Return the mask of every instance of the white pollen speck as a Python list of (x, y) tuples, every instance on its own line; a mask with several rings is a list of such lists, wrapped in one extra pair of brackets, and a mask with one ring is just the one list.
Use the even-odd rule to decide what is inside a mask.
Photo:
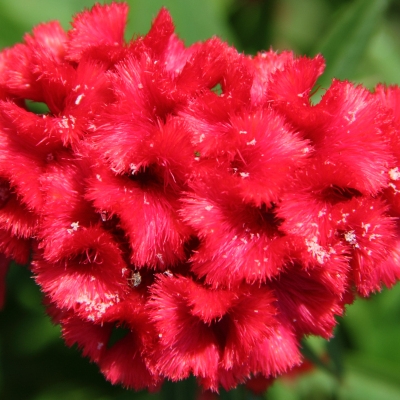
[(81, 101), (84, 96), (84, 94), (80, 94), (80, 96), (79, 94), (75, 101), (75, 105), (79, 105)]
[(67, 231), (70, 235), (71, 234), (75, 231), (77, 231), (80, 226), (79, 225), (79, 221), (71, 223), (71, 229), (67, 229)]
[(68, 120), (64, 115), (61, 120), (59, 122), (60, 127), (67, 128), (69, 128)]
[(101, 211), (100, 215), (102, 222), (106, 222), (107, 220), (107, 211), (103, 210), (104, 211)]
[(207, 205), (209, 206), (205, 206), (205, 209), (208, 211), (210, 211), (215, 207), (211, 205)]
[(388, 186), (391, 187), (396, 194), (400, 192), (393, 183), (389, 183)]
[(96, 174), (96, 179), (101, 182), (102, 180), (101, 175), (100, 174)]
[(247, 134), (247, 131), (245, 130), (241, 130), (240, 129), (239, 134)]
[(143, 84), (140, 83), (137, 85), (138, 89), (143, 89)]
[(93, 131), (93, 132), (97, 130), (97, 127), (92, 123), (91, 122), (88, 126), (88, 130)]
[(120, 301), (118, 295), (114, 295), (109, 293), (105, 293), (101, 298), (98, 294), (93, 296), (86, 292), (82, 292), (76, 300), (76, 303), (81, 305), (84, 310), (89, 313), (87, 319), (93, 321), (101, 317), (105, 313), (107, 309)]
[(369, 237), (369, 241), (375, 240), (383, 235), (377, 234), (371, 234)]
[(354, 231), (355, 230), (351, 230), (351, 231), (345, 233), (344, 236), (345, 240), (349, 243), (357, 247), (358, 247), (356, 235)]
[(250, 174), (245, 172), (241, 172), (239, 173), (240, 175), (243, 179), (248, 178)]
[(136, 165), (132, 163), (130, 163), (129, 167), (130, 167), (132, 175), (134, 175), (137, 170), (137, 165)]
[(368, 233), (369, 227), (370, 229), (371, 224), (367, 223), (368, 224), (364, 224), (363, 221), (361, 225), (365, 232), (363, 235), (364, 236)]
[(254, 310), (255, 313), (258, 313), (258, 310)]
[(400, 178), (400, 172), (398, 168), (399, 167), (396, 167), (394, 168), (390, 170), (389, 169), (389, 173), (390, 179), (391, 179), (395, 181), (399, 180)]
[(205, 134), (201, 134), (199, 140), (200, 143), (204, 141), (203, 140), (205, 139)]
[(129, 286), (134, 287), (134, 288), (139, 286), (141, 284), (142, 278), (140, 272), (137, 272), (131, 271), (131, 276), (127, 279), (128, 281)]
[(317, 243), (318, 238), (315, 236), (310, 240), (306, 239), (305, 242), (307, 246), (307, 250), (316, 258), (319, 264), (323, 264), (324, 263), (326, 258), (329, 258), (329, 253), (321, 246)]
[(79, 227), (79, 221), (71, 223), (71, 226), (74, 231), (77, 231)]
[(160, 339), (161, 337), (162, 339), (163, 334), (161, 333), (158, 335)]
[(254, 146), (256, 144), (256, 140), (254, 138), (253, 140), (246, 143), (248, 145), (250, 145)]
[(350, 124), (354, 122), (356, 118), (355, 117), (356, 111), (348, 111), (348, 115), (351, 117), (346, 116), (344, 117)]

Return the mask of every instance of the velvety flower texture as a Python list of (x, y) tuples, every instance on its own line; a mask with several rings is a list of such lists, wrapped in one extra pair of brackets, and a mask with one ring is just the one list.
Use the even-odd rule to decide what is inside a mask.
[[(164, 379), (179, 380), (194, 374), (203, 387), (216, 391), (221, 386), (228, 389), (253, 377), (272, 379), (302, 362), (298, 344), (305, 334), (331, 338), (336, 319), (357, 293), (364, 297), (400, 279), (400, 88), (379, 85), (373, 93), (349, 82), (334, 80), (317, 105), (310, 101), (311, 90), (324, 68), (324, 58), (295, 57), (292, 52), (263, 52), (253, 57), (245, 56), (215, 37), (188, 47), (176, 36), (169, 12), (162, 8), (147, 35), (124, 42), (124, 30), (128, 9), (124, 2), (94, 7), (75, 16), (68, 33), (56, 22), (39, 25), (21, 43), (0, 52), (0, 296), (4, 294), (4, 278), (10, 260), (30, 265), (54, 322), (60, 324), (67, 345), (76, 344), (101, 370), (108, 380), (135, 389), (157, 389)], [(44, 103), (49, 111), (42, 114), (30, 112), (30, 102)]]

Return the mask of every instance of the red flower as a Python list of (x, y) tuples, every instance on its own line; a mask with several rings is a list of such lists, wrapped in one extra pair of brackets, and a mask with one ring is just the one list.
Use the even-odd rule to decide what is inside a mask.
[[(353, 84), (334, 80), (317, 106), (310, 103), (311, 91), (325, 64), (322, 56), (297, 58), (290, 52), (264, 52), (249, 58), (216, 38), (186, 48), (176, 34), (169, 12), (162, 8), (147, 35), (124, 42), (124, 31), (128, 8), (125, 3), (112, 3), (75, 15), (71, 30), (65, 33), (58, 23), (41, 24), (21, 43), (0, 53), (0, 300), (4, 295), (5, 272), (11, 259), (26, 264), (32, 254), (31, 270), (45, 295), (49, 313), (60, 326), (67, 345), (77, 344), (83, 354), (96, 363), (109, 381), (133, 388), (157, 390), (164, 379), (179, 380), (194, 374), (205, 389), (229, 389), (252, 378), (267, 383), (301, 363), (299, 343), (304, 335), (331, 336), (336, 320), (357, 293), (365, 297), (400, 280), (398, 218), (400, 214), (400, 89), (378, 86), (375, 94)], [(27, 106), (30, 101), (46, 103), (49, 113), (32, 113)]]
[[(274, 334), (277, 323), (275, 317), (276, 311), (272, 304), (273, 300), (272, 292), (245, 285), (234, 291), (224, 290), (212, 290), (205, 288), (188, 278), (167, 276), (161, 276), (152, 288), (152, 298), (150, 302), (150, 314), (159, 333), (160, 348), (154, 368), (174, 380), (186, 378), (191, 373), (208, 382), (209, 386), (215, 389), (221, 384), (228, 389), (232, 385), (224, 386), (224, 375), (236, 373), (235, 379), (241, 380), (247, 376), (249, 368), (243, 365), (243, 360), (248, 358), (267, 338)], [(262, 371), (268, 374), (277, 372), (275, 371)], [(288, 360), (289, 368), (294, 360)]]

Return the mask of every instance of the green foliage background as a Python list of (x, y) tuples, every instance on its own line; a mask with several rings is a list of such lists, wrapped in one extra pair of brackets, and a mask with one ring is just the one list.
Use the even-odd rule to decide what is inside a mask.
[[(178, 34), (189, 44), (217, 35), (248, 54), (272, 47), (276, 50), (292, 49), (297, 53), (312, 56), (321, 52), (327, 60), (327, 67), (324, 77), (317, 83), (323, 88), (329, 86), (332, 76), (362, 83), (372, 89), (377, 83), (400, 84), (400, 0), (140, 0), (128, 0), (130, 11), (126, 38), (146, 33), (153, 18), (161, 6), (166, 6), (172, 13)], [(7, 296), (5, 308), (0, 314), (0, 399), (7, 400), (100, 400), (195, 399), (199, 393), (193, 380), (174, 384), (167, 382), (159, 393), (131, 392), (105, 382), (95, 366), (81, 357), (78, 350), (65, 348), (58, 327), (52, 326), (44, 312), (39, 291), (26, 268), (13, 265), (7, 277)], [(256, 396), (241, 387), (229, 393), (221, 393), (221, 399), (318, 400), (322, 399), (375, 400), (400, 400), (400, 285), (389, 291), (385, 290), (367, 301), (359, 299), (348, 308), (346, 316), (340, 320), (335, 337), (329, 343), (315, 338), (308, 338), (304, 343), (304, 354), (316, 363), (315, 369), (294, 379), (279, 379), (264, 395)], [(22, 40), (23, 35), (40, 22), (58, 19), (67, 30), (73, 14), (93, 5), (92, 0), (71, 0), (59, 2), (52, 0), (0, 0), (0, 49)], [(318, 101), (318, 93), (313, 100)]]

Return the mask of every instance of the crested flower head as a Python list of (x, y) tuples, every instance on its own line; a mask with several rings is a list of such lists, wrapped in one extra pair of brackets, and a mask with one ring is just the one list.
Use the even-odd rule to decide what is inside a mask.
[[(128, 8), (123, 2), (96, 6), (75, 16), (68, 33), (56, 22), (39, 25), (19, 44), (0, 52), (0, 305), (4, 291), (4, 276), (10, 260), (29, 264), (46, 300), (53, 322), (60, 324), (66, 345), (77, 344), (83, 354), (95, 362), (108, 380), (135, 389), (157, 389), (164, 379), (179, 380), (194, 375), (205, 389), (229, 389), (255, 376), (269, 381), (301, 363), (300, 340), (309, 334), (330, 338), (337, 319), (356, 293), (366, 296), (400, 279), (400, 243), (398, 220), (400, 213), (400, 89), (378, 86), (375, 93), (346, 81), (334, 80), (317, 105), (310, 100), (313, 86), (325, 67), (323, 57), (297, 57), (291, 52), (263, 52), (249, 58), (216, 38), (186, 47), (176, 35), (168, 10), (161, 9), (148, 34), (125, 42), (124, 31)], [(49, 111), (34, 114), (29, 103), (43, 102)]]

